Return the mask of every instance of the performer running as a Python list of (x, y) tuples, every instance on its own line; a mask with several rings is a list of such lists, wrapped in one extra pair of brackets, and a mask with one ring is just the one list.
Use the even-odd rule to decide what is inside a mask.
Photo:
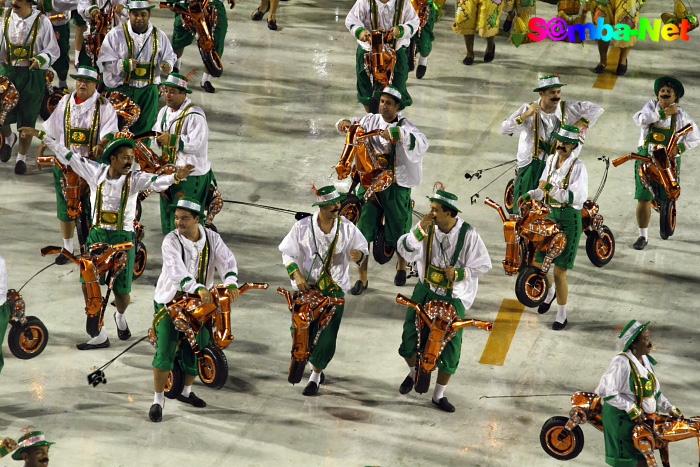
[(517, 200), (528, 191), (537, 188), (539, 179), (545, 165), (546, 157), (555, 152), (556, 144), (552, 137), (562, 124), (574, 125), (585, 134), (587, 128), (593, 125), (604, 111), (602, 107), (587, 101), (561, 101), (561, 87), (566, 86), (560, 82), (559, 74), (540, 76), (537, 87), (532, 91), (540, 93), (539, 99), (532, 103), (523, 105), (501, 124), (500, 131), (502, 135), (512, 135), (519, 132), (519, 139), (517, 157), (517, 175), (514, 187), (514, 200)]
[[(382, 133), (369, 139), (375, 150), (380, 152), (387, 160), (387, 167), (392, 168), (393, 182), (390, 187), (376, 194), (381, 210), (372, 202), (368, 202), (363, 205), (361, 214), (357, 225), (369, 243), (375, 240), (378, 233), (378, 223), (384, 215), (385, 241), (388, 246), (395, 247), (400, 236), (409, 231), (411, 224), (412, 209), (410, 196), (412, 187), (419, 185), (422, 179), (422, 160), (430, 145), (424, 134), (399, 112), (403, 101), (401, 92), (395, 86), (388, 86), (380, 93), (379, 114), (368, 114), (361, 118), (341, 119), (335, 125), (340, 134), (344, 134), (352, 124), (359, 123), (367, 132), (381, 128)], [(352, 295), (360, 295), (368, 286), (367, 270), (369, 258), (365, 258), (360, 267), (360, 277), (351, 290)], [(397, 270), (394, 282), (398, 287), (406, 284), (406, 261), (399, 253), (397, 264)], [(366, 189), (359, 187), (357, 195), (361, 198)]]
[[(484, 243), (475, 228), (458, 216), (457, 195), (438, 189), (430, 199), (430, 210), (411, 231), (399, 238), (398, 251), (408, 261), (415, 261), (419, 275), (419, 280), (410, 299), (424, 305), (431, 300), (443, 300), (453, 305), (460, 318), (464, 319), (466, 310), (470, 308), (476, 296), (479, 278), (493, 267)], [(447, 412), (454, 412), (455, 408), (443, 394), (451, 376), (456, 372), (460, 357), (462, 337), (462, 328), (446, 345), (437, 363), (438, 375), (432, 399), (434, 405)], [(414, 386), (418, 336), (415, 320), (415, 310), (409, 306), (406, 313), (399, 353), (407, 362), (410, 372), (399, 388), (401, 394), (408, 394)]]
[[(162, 191), (190, 175), (195, 168), (191, 165), (179, 166), (175, 174), (158, 176), (138, 171), (130, 171), (134, 161), (133, 149), (135, 142), (130, 139), (120, 138), (112, 140), (104, 151), (103, 160), (109, 161), (109, 166), (88, 159), (70, 151), (64, 146), (43, 132), (30, 128), (22, 128), (21, 131), (40, 138), (54, 153), (61, 163), (70, 165), (75, 172), (87, 181), (91, 191), (90, 200), (92, 211), (92, 227), (86, 241), (86, 248), (95, 243), (106, 243), (111, 245), (134, 240), (133, 224), (138, 192), (146, 190)], [(128, 340), (131, 335), (124, 314), (130, 302), (130, 295), (135, 253), (135, 249), (131, 248), (127, 253), (128, 257), (126, 265), (116, 279), (114, 287), (115, 301), (117, 311), (114, 315), (118, 337), (122, 340)], [(101, 327), (99, 334), (88, 341), (77, 345), (78, 350), (85, 350), (109, 347), (109, 342), (105, 328)], [(83, 285), (83, 293), (87, 298), (87, 289)]]
[[(12, 150), (19, 136), (11, 132), (11, 124), (17, 123), (17, 128), (26, 127), (34, 127), (38, 116), (46, 87), (45, 83), (46, 69), (60, 57), (60, 52), (53, 29), (48, 18), (32, 7), (34, 3), (30, 0), (13, 0), (11, 8), (0, 10), (1, 17), (0, 32), (2, 39), (0, 46), (0, 75), (5, 76), (13, 83), (19, 93), (19, 102), (7, 115), (2, 128), (4, 139), (0, 152), (0, 161), (6, 162), (10, 159)], [(19, 147), (14, 170), (15, 174), (21, 175), (26, 173), (26, 154), (30, 146), (32, 137), (28, 135), (19, 139)]]
[[(291, 230), (279, 245), (283, 262), (290, 277), (292, 288), (303, 292), (313, 287), (325, 296), (343, 298), (350, 288), (349, 271), (350, 260), (359, 264), (368, 254), (368, 244), (359, 229), (351, 222), (339, 215), (340, 203), (347, 195), (338, 193), (334, 186), (326, 186), (316, 191), (316, 201), (312, 206), (319, 206), (319, 211), (295, 223)], [(335, 312), (330, 322), (318, 339), (309, 360), (312, 366), (312, 371), (307, 385), (301, 394), (305, 396), (316, 395), (325, 378), (323, 371), (335, 354), (337, 336), (345, 306), (336, 306)], [(312, 341), (315, 337), (317, 327), (309, 336)]]
[[(176, 399), (199, 408), (206, 407), (206, 403), (192, 392), (192, 385), (198, 373), (198, 363), (196, 355), (182, 333), (175, 329), (165, 306), (185, 293), (198, 294), (204, 304), (213, 303), (213, 297), (209, 291), (215, 284), (215, 268), (228, 290), (231, 304), (240, 296), (237, 289), (237, 264), (234, 255), (216, 232), (204, 228), (198, 223), (203, 215), (203, 207), (197, 200), (190, 198), (180, 198), (175, 206), (175, 229), (166, 235), (162, 243), (163, 268), (156, 286), (154, 301), (155, 312), (152, 327), (156, 334), (157, 344), (156, 352), (152, 362), (154, 377), (154, 401), (149, 411), (149, 419), (154, 422), (161, 422), (165, 400), (164, 391), (169, 373), (173, 369), (176, 358), (184, 375), (184, 389)], [(197, 342), (201, 349), (209, 345), (211, 337), (208, 328), (202, 327), (197, 336)]]
[[(690, 123), (693, 127), (693, 131), (679, 138), (679, 143), (671, 156), (675, 156), (679, 175), (680, 171), (681, 154), (690, 149), (700, 144), (700, 130), (692, 119), (678, 104), (685, 92), (682, 83), (674, 77), (664, 76), (656, 79), (654, 85), (655, 99), (649, 100), (642, 109), (633, 116), (634, 122), (642, 129), (638, 144), (638, 153), (644, 155), (650, 154), (655, 150), (661, 147), (666, 147), (672, 135), (677, 131)], [(651, 203), (654, 198), (654, 193), (650, 192), (642, 183), (638, 171), (641, 161), (635, 161), (635, 197), (638, 201), (636, 212), (636, 218), (639, 229), (639, 236), (633, 245), (633, 249), (642, 250), (648, 244), (648, 227), (651, 215)], [(652, 184), (665, 199), (666, 193), (662, 186), (652, 181)]]

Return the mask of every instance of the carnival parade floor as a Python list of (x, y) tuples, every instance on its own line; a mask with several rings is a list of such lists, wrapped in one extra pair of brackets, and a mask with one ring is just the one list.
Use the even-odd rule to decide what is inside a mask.
[[(606, 111), (588, 133), (581, 156), (589, 173), (589, 196), (594, 196), (605, 167), (599, 156), (618, 157), (636, 148), (639, 131), (631, 118), (653, 95), (653, 79), (668, 73), (683, 81), (686, 93), (680, 104), (698, 122), (700, 118), (700, 75), (696, 61), (700, 32), (690, 33), (690, 41), (640, 41), (630, 54), (628, 75), (599, 78), (590, 71), (598, 61), (597, 47), (544, 41), (515, 48), (499, 35), (494, 63), (483, 63), (484, 40), (477, 38), (475, 64), (464, 67), (464, 40), (450, 30), (454, 7), (449, 3), (445, 17), (436, 25), (436, 39), (425, 79), (409, 76), (408, 88), (415, 103), (403, 112), (427, 137), (431, 146), (424, 160), (424, 182), (412, 192), (416, 211), (425, 212), (436, 180), (460, 197), (462, 216), (478, 229), (491, 255), (493, 269), (480, 279), (478, 295), (467, 316), (497, 322), (492, 335), (474, 328), (465, 329), (460, 367), (444, 393), (458, 410), (450, 415), (431, 406), (429, 393), (400, 395), (398, 389), (408, 370), (398, 351), (405, 308), (395, 302), (396, 293), (411, 294), (415, 277), (403, 288), (393, 286), (394, 264), (370, 263), (369, 289), (358, 298), (349, 294), (335, 354), (317, 397), (302, 397), (309, 371), (296, 387), (286, 381), (291, 346), (289, 311), (276, 289), (289, 285), (277, 246), (294, 222), (293, 215), (227, 203), (214, 222), (238, 260), (240, 281), (269, 282), (268, 291), (249, 291), (232, 308), (233, 343), (226, 349), (230, 378), (220, 391), (195, 383), (194, 391), (209, 404), (202, 410), (167, 399), (162, 424), (147, 419), (153, 396), (151, 361), (154, 349), (145, 340), (106, 369), (107, 384), (92, 388), (85, 377), (146, 333), (151, 323), (154, 286), (161, 268), (158, 204), (155, 194), (144, 203), (148, 264), (144, 275), (134, 282), (127, 318), (134, 337), (125, 342), (117, 339), (111, 306), (105, 317), (111, 348), (79, 352), (74, 345), (85, 340), (83, 306), (76, 266), (51, 266), (22, 290), (28, 313), (40, 317), (51, 333), (47, 349), (34, 360), (18, 360), (3, 343), (5, 365), (0, 380), (0, 435), (18, 438), (21, 429), (31, 424), (55, 443), (50, 452), (51, 466), (265, 466), (269, 465), (388, 466), (557, 466), (539, 445), (540, 427), (549, 417), (568, 414), (570, 395), (578, 390), (593, 391), (617, 350), (616, 333), (630, 319), (650, 321), (656, 369), (664, 394), (687, 415), (700, 415), (698, 284), (700, 201), (695, 199), (698, 174), (697, 149), (684, 156), (676, 234), (667, 241), (658, 238), (659, 214), (652, 213), (648, 247), (640, 252), (630, 247), (637, 237), (632, 163), (612, 168), (598, 204), (618, 244), (613, 260), (601, 269), (590, 264), (582, 237), (575, 268), (569, 274), (569, 323), (565, 331), (552, 331), (555, 309), (544, 315), (516, 304), (513, 277), (505, 275), (500, 263), (505, 255), (502, 224), (496, 212), (482, 203), (487, 195), (502, 204), (503, 189), (513, 170), (482, 191), (475, 205), (469, 198), (509, 166), (485, 172), (480, 180), (466, 181), (464, 174), (514, 159), (518, 139), (499, 134), (498, 125), (523, 103), (534, 101), (538, 72), (561, 74), (563, 99), (593, 101)], [(339, 118), (364, 114), (355, 97), (355, 42), (343, 25), (352, 1), (291, 1), (280, 4), (277, 33), (248, 18), (256, 3), (242, 3), (230, 12), (223, 77), (212, 81), (218, 93), (207, 94), (194, 82), (192, 99), (206, 111), (210, 129), (210, 156), (223, 198), (298, 211), (313, 211), (312, 182), (318, 187), (337, 181), (334, 169), (345, 139), (332, 127)], [(0, 250), (8, 265), (10, 288), (17, 288), (54, 257), (41, 258), (39, 249), (61, 241), (51, 171), (33, 168), (34, 141), (25, 177), (13, 174), (14, 159), (0, 166)], [(586, 424), (584, 450), (570, 465), (603, 466), (603, 434)], [(689, 440), (670, 445), (673, 466), (697, 465), (697, 444)], [(196, 48), (186, 49), (183, 72), (202, 67)], [(170, 13), (154, 9), (153, 23), (171, 33)], [(650, 1), (641, 13), (656, 19), (665, 8)], [(550, 19), (556, 7), (541, 3), (539, 15)], [(0, 465), (20, 465), (6, 457)]]

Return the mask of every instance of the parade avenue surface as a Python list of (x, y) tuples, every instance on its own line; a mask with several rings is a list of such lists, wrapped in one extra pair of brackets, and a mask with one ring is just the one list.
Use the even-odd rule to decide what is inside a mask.
[[(154, 288), (162, 265), (157, 193), (144, 202), (145, 243), (149, 254), (146, 272), (134, 284), (126, 317), (134, 337), (120, 342), (109, 305), (104, 321), (112, 347), (80, 352), (74, 345), (86, 340), (84, 305), (75, 265), (51, 266), (22, 290), (28, 314), (40, 317), (51, 335), (46, 350), (34, 360), (18, 360), (3, 343), (5, 364), (0, 381), (0, 436), (15, 436), (29, 424), (57, 443), (51, 447), (51, 466), (476, 466), (562, 466), (542, 450), (539, 439), (541, 425), (552, 416), (567, 416), (574, 391), (593, 391), (617, 349), (617, 333), (631, 318), (650, 323), (657, 372), (663, 393), (688, 416), (700, 415), (700, 353), (698, 295), (700, 240), (699, 149), (684, 155), (676, 234), (664, 241), (659, 236), (659, 214), (652, 212), (648, 246), (640, 252), (631, 248), (636, 236), (633, 163), (612, 168), (598, 205), (618, 244), (613, 261), (599, 269), (587, 259), (583, 236), (574, 269), (569, 272), (568, 327), (559, 333), (551, 329), (556, 310), (543, 315), (517, 304), (514, 291), (515, 277), (505, 275), (501, 263), (505, 255), (502, 223), (496, 211), (482, 203), (487, 196), (500, 203), (512, 169), (481, 193), (473, 206), (470, 197), (510, 166), (484, 172), (482, 179), (467, 181), (463, 174), (515, 159), (518, 138), (499, 135), (499, 124), (522, 104), (534, 101), (538, 73), (560, 73), (563, 99), (592, 101), (606, 110), (589, 132), (580, 156), (588, 170), (590, 198), (595, 194), (605, 167), (600, 155), (616, 158), (636, 149), (640, 131), (631, 118), (653, 96), (653, 79), (669, 73), (684, 82), (685, 94), (679, 105), (698, 121), (700, 117), (700, 75), (697, 64), (700, 33), (691, 31), (689, 41), (639, 41), (629, 56), (629, 72), (620, 78), (608, 73), (608, 89), (594, 88), (598, 52), (595, 43), (571, 44), (546, 41), (514, 47), (503, 32), (496, 39), (495, 61), (483, 63), (485, 40), (475, 39), (475, 65), (465, 67), (463, 38), (451, 31), (455, 5), (448, 1), (444, 18), (434, 27), (436, 36), (425, 79), (410, 73), (407, 86), (414, 103), (403, 112), (426, 136), (431, 144), (423, 163), (423, 183), (412, 192), (416, 210), (426, 214), (435, 181), (459, 196), (460, 215), (478, 230), (492, 258), (493, 269), (479, 279), (479, 291), (467, 317), (496, 322), (499, 340), (476, 328), (464, 329), (460, 367), (445, 391), (457, 412), (441, 412), (430, 403), (431, 393), (400, 395), (398, 389), (408, 370), (398, 353), (405, 308), (394, 301), (398, 292), (410, 297), (416, 278), (400, 288), (393, 285), (395, 260), (381, 266), (370, 260), (369, 287), (360, 297), (348, 294), (336, 352), (317, 397), (301, 396), (310, 370), (295, 387), (286, 381), (291, 349), (290, 313), (277, 287), (291, 287), (277, 247), (295, 221), (291, 214), (226, 203), (214, 223), (238, 261), (239, 282), (269, 282), (269, 289), (246, 292), (231, 308), (234, 341), (226, 349), (230, 378), (220, 391), (204, 387), (197, 378), (193, 390), (208, 403), (203, 410), (167, 398), (161, 424), (147, 419), (153, 396), (152, 346), (145, 340), (106, 369), (107, 384), (92, 388), (85, 377), (146, 333), (152, 322)], [(343, 24), (353, 1), (291, 0), (279, 6), (276, 32), (249, 18), (257, 2), (240, 2), (230, 11), (222, 78), (212, 80), (217, 92), (207, 95), (194, 77), (192, 100), (206, 112), (210, 128), (209, 156), (224, 199), (314, 213), (312, 187), (338, 183), (334, 169), (345, 140), (333, 128), (337, 119), (365, 115), (355, 95), (355, 40)], [(51, 170), (34, 168), (35, 139), (29, 152), (26, 176), (13, 174), (14, 161), (0, 165), (0, 252), (7, 262), (10, 288), (17, 288), (55, 257), (40, 257), (41, 247), (61, 244)], [(603, 434), (584, 424), (585, 448), (571, 466), (604, 466)], [(672, 466), (698, 465), (697, 444), (692, 439), (670, 444)], [(171, 35), (172, 13), (155, 8), (151, 22)], [(182, 74), (203, 66), (193, 45), (185, 50)], [(648, 2), (642, 14), (655, 19), (672, 5)], [(556, 7), (538, 2), (537, 16), (552, 18)], [(351, 266), (351, 283), (357, 279), (357, 267)], [(0, 465), (20, 465), (8, 457)]]

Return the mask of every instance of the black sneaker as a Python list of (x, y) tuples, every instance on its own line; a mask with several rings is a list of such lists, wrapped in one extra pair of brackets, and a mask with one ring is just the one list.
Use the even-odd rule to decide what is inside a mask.
[(206, 81), (200, 86), (208, 93), (215, 93), (215, 89), (211, 83), (210, 81)]
[(455, 412), (455, 407), (450, 403), (446, 397), (441, 398), (437, 403), (432, 397), (431, 400), (433, 404), (434, 405), (442, 410), (450, 413)]
[(177, 400), (183, 402), (187, 403), (195, 407), (199, 408), (203, 408), (207, 405), (205, 401), (195, 395), (194, 392), (190, 392), (190, 395), (186, 397), (181, 394), (177, 396)]
[(120, 330), (117, 324), (116, 317), (117, 312), (115, 312), (114, 315), (115, 325), (117, 325), (117, 333), (120, 340), (127, 340), (131, 337), (131, 333), (127, 323), (127, 325), (126, 330)]
[(149, 412), (149, 419), (153, 422), (161, 422), (162, 418), (162, 407), (158, 404), (153, 404), (150, 409)]
[(7, 137), (4, 137), (2, 147), (0, 147), (0, 161), (4, 163), (8, 162), (11, 156), (12, 149), (16, 143), (19, 138), (15, 136), (15, 140), (12, 145), (7, 144)]
[(548, 312), (551, 307), (551, 306), (556, 298), (556, 291), (550, 303), (543, 302), (538, 308), (538, 313), (541, 314)]
[(302, 393), (305, 396), (310, 396), (317, 395), (320, 385), (324, 383), (325, 377), (323, 372), (321, 372), (320, 382), (318, 384), (314, 382), (309, 382), (305, 388)]
[(468, 66), (473, 64), (474, 62), (474, 57), (466, 56), (463, 60), (463, 64)]
[(565, 319), (564, 323), (561, 323), (557, 321), (554, 322), (552, 326), (552, 329), (556, 331), (563, 330), (566, 326), (568, 323), (568, 319)]
[(407, 394), (412, 391), (412, 390), (414, 386), (414, 379), (409, 376), (407, 376), (401, 384), (399, 390), (400, 394)]
[(405, 270), (397, 270), (396, 273), (394, 280), (394, 284), (397, 286), (404, 286), (406, 283), (406, 278), (407, 278)]
[(363, 291), (367, 289), (368, 285), (368, 283), (363, 285), (361, 280), (358, 280), (355, 284), (350, 290), (351, 294), (356, 295), (360, 295), (364, 292)]
[(110, 343), (109, 338), (102, 343), (98, 344), (90, 344), (86, 342), (85, 343), (77, 344), (76, 347), (79, 350), (92, 350), (97, 349), (106, 348), (110, 347)]
[(418, 65), (416, 72), (416, 78), (418, 79), (422, 79), (424, 76), (427, 70), (427, 66), (423, 65)]
[(637, 250), (643, 250), (647, 244), (648, 242), (646, 238), (640, 235), (633, 245), (633, 248)]
[(61, 254), (59, 254), (55, 259), (55, 264), (59, 265), (63, 265), (70, 261), (69, 260), (65, 255)]

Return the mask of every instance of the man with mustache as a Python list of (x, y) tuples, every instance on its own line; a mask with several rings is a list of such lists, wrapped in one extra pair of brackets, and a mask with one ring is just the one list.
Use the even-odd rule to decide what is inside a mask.
[(601, 397), (605, 447), (605, 460), (607, 464), (616, 467), (630, 467), (647, 465), (642, 455), (635, 447), (633, 440), (633, 430), (636, 424), (644, 419), (646, 414), (665, 413), (677, 418), (683, 417), (681, 411), (674, 407), (660, 390), (660, 385), (653, 370), (656, 361), (649, 355), (652, 348), (648, 326), (649, 322), (643, 324), (636, 320), (630, 320), (621, 331), (618, 336), (622, 352), (612, 359), (608, 369), (603, 375), (595, 392)]
[[(303, 292), (313, 287), (325, 296), (343, 298), (350, 287), (349, 272), (350, 262), (360, 263), (368, 254), (368, 245), (361, 231), (351, 222), (339, 215), (340, 204), (346, 195), (339, 193), (333, 185), (315, 190), (316, 202), (312, 205), (319, 206), (319, 211), (296, 222), (279, 246), (284, 264), (291, 281), (292, 288)], [(334, 356), (337, 336), (345, 306), (337, 306), (330, 323), (316, 339), (317, 327), (311, 330), (310, 340), (318, 339), (309, 360), (312, 366), (312, 371), (307, 385), (301, 394), (305, 396), (316, 395), (325, 378), (323, 371)]]
[[(179, 199), (185, 197), (197, 200), (198, 204), (205, 206), (211, 185), (217, 186), (208, 156), (208, 125), (204, 111), (193, 103), (187, 95), (191, 93), (184, 76), (172, 72), (163, 83), (163, 95), (167, 105), (160, 109), (153, 130), (159, 134), (155, 139), (163, 152), (163, 159), (175, 164), (192, 164), (195, 168), (192, 174), (175, 188), (171, 187), (160, 198), (161, 226), (164, 235), (174, 230), (174, 207)], [(200, 216), (200, 222), (204, 224), (204, 216)]]
[[(18, 136), (11, 131), (11, 124), (16, 123), (18, 129), (24, 127), (34, 127), (41, 108), (41, 104), (46, 88), (45, 82), (46, 70), (60, 57), (60, 51), (49, 19), (39, 11), (32, 8), (33, 4), (32, 0), (12, 0), (11, 7), (4, 10), (0, 19), (0, 75), (8, 78), (19, 92), (19, 102), (6, 116), (2, 130), (4, 138), (0, 147), (0, 162), (7, 162), (11, 156), (12, 149), (18, 140)], [(26, 155), (31, 143), (32, 136), (19, 137), (18, 152), (14, 170), (15, 174), (21, 175), (26, 173)]]
[(561, 125), (567, 124), (572, 125), (585, 133), (588, 128), (593, 125), (604, 111), (602, 107), (587, 101), (564, 101), (561, 97), (561, 88), (566, 85), (561, 83), (558, 74), (542, 75), (538, 81), (538, 87), (533, 90), (539, 93), (539, 99), (529, 104), (524, 104), (501, 124), (500, 131), (503, 135), (519, 134), (517, 157), (517, 174), (514, 186), (514, 201), (529, 191), (536, 188), (545, 165), (546, 157), (555, 152), (556, 145), (552, 136)]
[[(681, 81), (669, 76), (664, 76), (655, 80), (654, 89), (657, 99), (649, 100), (642, 109), (633, 116), (633, 120), (641, 129), (637, 153), (644, 155), (648, 155), (658, 148), (667, 146), (673, 133), (689, 124), (693, 126), (692, 131), (679, 139), (679, 143), (670, 156), (675, 157), (680, 175), (681, 154), (690, 149), (700, 144), (700, 131), (697, 125), (685, 111), (677, 105), (684, 93), (684, 89)], [(638, 201), (636, 215), (640, 235), (633, 245), (633, 249), (642, 250), (648, 244), (648, 227), (651, 215), (651, 202), (655, 198), (654, 193), (650, 191), (642, 184), (638, 171), (641, 161), (635, 161), (635, 197)], [(665, 198), (665, 192), (663, 186), (652, 181), (652, 186)], [(665, 233), (661, 231), (661, 238), (666, 239)]]
[[(364, 204), (357, 225), (369, 243), (374, 241), (378, 234), (378, 225), (384, 215), (385, 242), (387, 246), (395, 247), (400, 236), (409, 231), (411, 224), (411, 188), (419, 185), (422, 179), (422, 160), (429, 147), (428, 140), (422, 132), (399, 112), (403, 107), (402, 93), (395, 87), (390, 85), (384, 88), (380, 97), (379, 113), (339, 120), (335, 125), (340, 134), (344, 134), (352, 124), (358, 123), (368, 132), (379, 128), (382, 134), (368, 138), (374, 151), (386, 159), (386, 167), (392, 171), (392, 183), (387, 189), (375, 194), (381, 208), (371, 201)], [(350, 292), (354, 295), (359, 295), (368, 287), (368, 257), (360, 265), (359, 278)], [(398, 286), (406, 285), (406, 262), (399, 253), (394, 283)], [(360, 186), (356, 194), (361, 198), (366, 190)]]
[[(134, 162), (133, 148), (135, 143), (132, 139), (121, 138), (113, 139), (104, 150), (103, 159), (108, 165), (93, 161), (72, 152), (63, 145), (44, 133), (31, 128), (22, 128), (21, 131), (39, 137), (55, 154), (59, 161), (70, 166), (79, 175), (86, 180), (90, 188), (90, 204), (92, 211), (92, 226), (86, 241), (86, 248), (95, 243), (106, 243), (111, 245), (134, 240), (133, 222), (136, 209), (137, 196), (140, 191), (151, 190), (160, 192), (190, 175), (195, 168), (191, 165), (180, 166), (174, 174), (157, 176), (139, 171), (130, 172)], [(113, 289), (117, 311), (114, 315), (120, 340), (127, 340), (131, 335), (124, 314), (130, 302), (130, 295), (135, 253), (135, 248), (131, 248), (127, 253), (127, 264), (117, 277)], [(76, 345), (79, 350), (85, 350), (109, 347), (109, 342), (106, 331), (103, 326), (98, 334), (87, 342)], [(83, 294), (87, 297), (87, 290), (83, 285)]]
[[(415, 261), (419, 275), (419, 280), (414, 289), (411, 299), (424, 305), (432, 300), (442, 300), (451, 304), (462, 320), (474, 301), (478, 287), (478, 278), (490, 270), (492, 266), (486, 247), (475, 228), (458, 216), (457, 195), (438, 189), (433, 196), (427, 197), (430, 201), (430, 210), (412, 230), (399, 239), (398, 250), (408, 261)], [(437, 363), (438, 375), (432, 399), (433, 405), (446, 412), (454, 412), (455, 408), (444, 395), (445, 388), (458, 366), (461, 351), (462, 329), (459, 329), (453, 339), (447, 343)], [(419, 337), (415, 321), (415, 309), (408, 307), (406, 314), (399, 353), (409, 366), (410, 372), (399, 388), (400, 394), (407, 394), (413, 389), (416, 376), (416, 351)]]
[(33, 431), (25, 434), (17, 441), (17, 448), (12, 455), (12, 459), (20, 461), (24, 460), (24, 467), (47, 467), (49, 464), (49, 449), (51, 445), (56, 443), (47, 441), (45, 435), (40, 431)]
[[(47, 135), (54, 139), (74, 153), (84, 157), (101, 157), (107, 144), (118, 130), (118, 120), (116, 112), (110, 103), (97, 92), (96, 88), (100, 82), (97, 70), (91, 67), (84, 66), (79, 68), (77, 73), (70, 76), (76, 80), (75, 91), (61, 99), (48, 120), (42, 126)], [(54, 165), (53, 170), (57, 204), (57, 216), (60, 222), (63, 239), (63, 247), (70, 252), (74, 252), (74, 237), (75, 223), (66, 212), (66, 201), (63, 195), (62, 184), (63, 173)], [(84, 212), (89, 212), (89, 199), (86, 194), (80, 201)], [(61, 253), (56, 259), (56, 264), (65, 264), (69, 259)]]
[[(557, 301), (557, 314), (552, 330), (563, 330), (568, 323), (567, 316), (568, 286), (566, 275), (568, 270), (573, 268), (582, 231), (582, 223), (581, 210), (588, 194), (588, 179), (585, 165), (578, 157), (582, 147), (579, 129), (572, 125), (563, 125), (552, 137), (556, 140), (556, 154), (548, 157), (537, 188), (526, 193), (517, 200), (518, 208), (532, 199), (544, 202), (550, 209), (550, 213), (547, 217), (557, 222), (566, 237), (566, 247), (554, 260), (554, 282), (549, 280), (550, 286), (544, 303), (539, 306), (538, 311), (541, 315), (548, 311), (555, 297)], [(534, 265), (540, 267), (544, 258), (544, 253), (538, 249)]]
[(141, 113), (139, 118), (129, 129), (137, 136), (151, 130), (155, 122), (158, 106), (160, 75), (161, 71), (167, 75), (171, 70), (177, 58), (166, 34), (150, 23), (150, 11), (154, 6), (149, 5), (148, 1), (136, 0), (128, 3), (129, 21), (109, 31), (105, 38), (99, 53), (98, 64), (103, 74), (103, 78), (108, 91), (118, 91), (124, 93), (140, 106)]

